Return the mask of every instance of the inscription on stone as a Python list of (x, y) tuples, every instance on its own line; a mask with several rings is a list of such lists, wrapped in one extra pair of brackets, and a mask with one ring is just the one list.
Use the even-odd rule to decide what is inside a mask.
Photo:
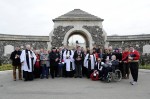
[(150, 45), (144, 45), (143, 48), (143, 53), (145, 54), (146, 53), (150, 53)]
[(12, 54), (10, 53), (14, 51), (14, 46), (10, 45), (6, 45), (5, 47), (4, 45), (4, 56), (5, 56), (9, 54)]

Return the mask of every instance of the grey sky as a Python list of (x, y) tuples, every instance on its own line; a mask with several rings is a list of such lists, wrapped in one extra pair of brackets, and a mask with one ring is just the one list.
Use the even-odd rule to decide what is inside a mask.
[(77, 8), (87, 12), (104, 19), (103, 26), (108, 35), (115, 35), (113, 34), (122, 35), (128, 35), (145, 34), (149, 34), (150, 32), (150, 0), (0, 0), (0, 33), (6, 34), (33, 35), (49, 35), (50, 32), (53, 28), (53, 24), (52, 19), (53, 19), (70, 11)]

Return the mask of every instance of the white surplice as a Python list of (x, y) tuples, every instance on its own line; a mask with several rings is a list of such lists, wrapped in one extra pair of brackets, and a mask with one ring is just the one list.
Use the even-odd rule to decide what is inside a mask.
[[(30, 72), (34, 71), (32, 70), (33, 68), (32, 69), (31, 57), (35, 58), (33, 60), (33, 65), (35, 64), (36, 60), (36, 56), (32, 50), (31, 53), (32, 51), (32, 55), (29, 50), (28, 52), (29, 58), (29, 67), (31, 68), (28, 68), (26, 57), (26, 50), (23, 50), (20, 56), (20, 58), (22, 65), (22, 70)], [(35, 66), (33, 66), (33, 67), (34, 67)]]
[[(91, 63), (91, 69), (94, 69), (94, 67), (96, 59), (95, 55), (91, 54), (93, 55), (90, 55)], [(86, 54), (84, 61), (84, 67), (88, 68), (88, 63), (89, 59), (88, 61), (89, 55), (90, 54)]]
[[(74, 70), (75, 69), (74, 59), (73, 60), (74, 52), (71, 50), (71, 55), (70, 55), (70, 51), (69, 50), (68, 51), (66, 50), (66, 51), (64, 51), (64, 53), (63, 53), (63, 59), (64, 59), (64, 61), (66, 63), (66, 71), (73, 71), (70, 69), (71, 63), (72, 62), (72, 69)], [(69, 57), (69, 58), (66, 58)], [(67, 52), (66, 52), (67, 51)]]

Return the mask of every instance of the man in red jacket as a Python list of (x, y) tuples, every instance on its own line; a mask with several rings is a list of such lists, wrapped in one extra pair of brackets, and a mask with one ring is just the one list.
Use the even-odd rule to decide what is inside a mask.
[(132, 47), (130, 47), (129, 58), (128, 56), (130, 68), (132, 77), (133, 77), (133, 82), (129, 82), (133, 85), (135, 85), (137, 83), (138, 77), (138, 72), (139, 64), (138, 64), (140, 56), (139, 52)]

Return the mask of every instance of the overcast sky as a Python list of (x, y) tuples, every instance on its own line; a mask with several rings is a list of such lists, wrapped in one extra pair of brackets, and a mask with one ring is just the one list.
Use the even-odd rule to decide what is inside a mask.
[(104, 29), (107, 33), (107, 35), (125, 35), (146, 34), (150, 34), (150, 0), (0, 0), (0, 33), (5, 34), (29, 35), (49, 35), (50, 32), (53, 28), (53, 24), (54, 26), (52, 19), (53, 19), (70, 11), (77, 8), (85, 11), (101, 18), (104, 19), (103, 24)]

